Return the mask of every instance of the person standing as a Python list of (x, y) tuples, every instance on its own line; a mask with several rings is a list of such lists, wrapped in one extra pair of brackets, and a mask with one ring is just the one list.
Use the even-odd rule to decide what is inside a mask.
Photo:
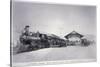
[(20, 37), (20, 42), (24, 44), (24, 45), (31, 44), (31, 39), (30, 38), (31, 34), (30, 30), (30, 26), (26, 25), (28, 26), (24, 26), (26, 27), (24, 28)]

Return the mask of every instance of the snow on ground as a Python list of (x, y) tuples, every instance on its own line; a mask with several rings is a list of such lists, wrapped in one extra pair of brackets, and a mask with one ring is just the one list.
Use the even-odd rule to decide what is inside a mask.
[(81, 59), (95, 59), (96, 57), (96, 47), (93, 45), (87, 47), (77, 46), (72, 46), (57, 48), (48, 48), (37, 50), (36, 51), (26, 52), (18, 54), (13, 55), (13, 63), (26, 62), (34, 62), (45, 61), (49, 61), (62, 60), (66, 60)]

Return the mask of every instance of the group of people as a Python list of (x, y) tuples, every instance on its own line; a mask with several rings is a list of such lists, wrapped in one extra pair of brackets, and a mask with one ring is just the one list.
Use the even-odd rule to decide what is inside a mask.
[[(30, 31), (30, 26), (26, 25), (28, 26), (25, 26), (25, 28), (23, 30), (19, 39), (20, 39), (20, 44), (21, 42), (23, 47), (27, 45), (28, 46), (28, 50), (34, 50), (43, 48), (56, 47), (66, 47), (68, 45), (75, 45), (75, 43), (71, 42), (67, 41), (69, 40), (63, 40), (65, 39), (58, 38), (54, 36), (48, 36), (47, 34), (39, 33), (40, 32), (34, 33)], [(84, 45), (88, 45), (91, 43), (85, 39), (83, 41), (82, 39), (82, 44)], [(22, 49), (22, 48), (21, 47), (21, 49)]]
[(66, 46), (66, 41), (62, 39), (56, 38), (50, 38), (52, 39), (48, 40), (49, 42), (51, 47), (61, 47)]
[(25, 46), (28, 45), (28, 49), (30, 50), (31, 49), (32, 50), (44, 48), (55, 47), (55, 46), (58, 47), (66, 46), (66, 44), (65, 40), (59, 38), (51, 37), (50, 38), (46, 35), (48, 34), (43, 34), (38, 32), (36, 33), (31, 32), (30, 30), (30, 26), (27, 25), (27, 27), (26, 25), (22, 32), (20, 37), (20, 41), (24, 47)]

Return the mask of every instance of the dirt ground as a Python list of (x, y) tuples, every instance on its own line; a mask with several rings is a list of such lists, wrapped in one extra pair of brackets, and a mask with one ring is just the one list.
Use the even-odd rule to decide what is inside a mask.
[(77, 46), (72, 46), (57, 48), (47, 48), (34, 51), (28, 52), (26, 52), (18, 54), (13, 55), (13, 63), (17, 63), (28, 62), (34, 62), (45, 61), (49, 61), (64, 60), (71, 60), (78, 59), (76, 60), (81, 59), (96, 59), (96, 46), (95, 45), (91, 45), (87, 47)]

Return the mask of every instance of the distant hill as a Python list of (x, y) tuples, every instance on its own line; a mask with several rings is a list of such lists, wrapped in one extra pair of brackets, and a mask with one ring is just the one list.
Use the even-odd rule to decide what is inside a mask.
[(84, 38), (85, 38), (91, 41), (94, 40), (95, 41), (96, 40), (96, 36), (95, 35), (88, 34), (84, 35), (83, 39)]
[(48, 34), (50, 35), (46, 34), (47, 36), (56, 38), (61, 39), (60, 37), (54, 34)]

